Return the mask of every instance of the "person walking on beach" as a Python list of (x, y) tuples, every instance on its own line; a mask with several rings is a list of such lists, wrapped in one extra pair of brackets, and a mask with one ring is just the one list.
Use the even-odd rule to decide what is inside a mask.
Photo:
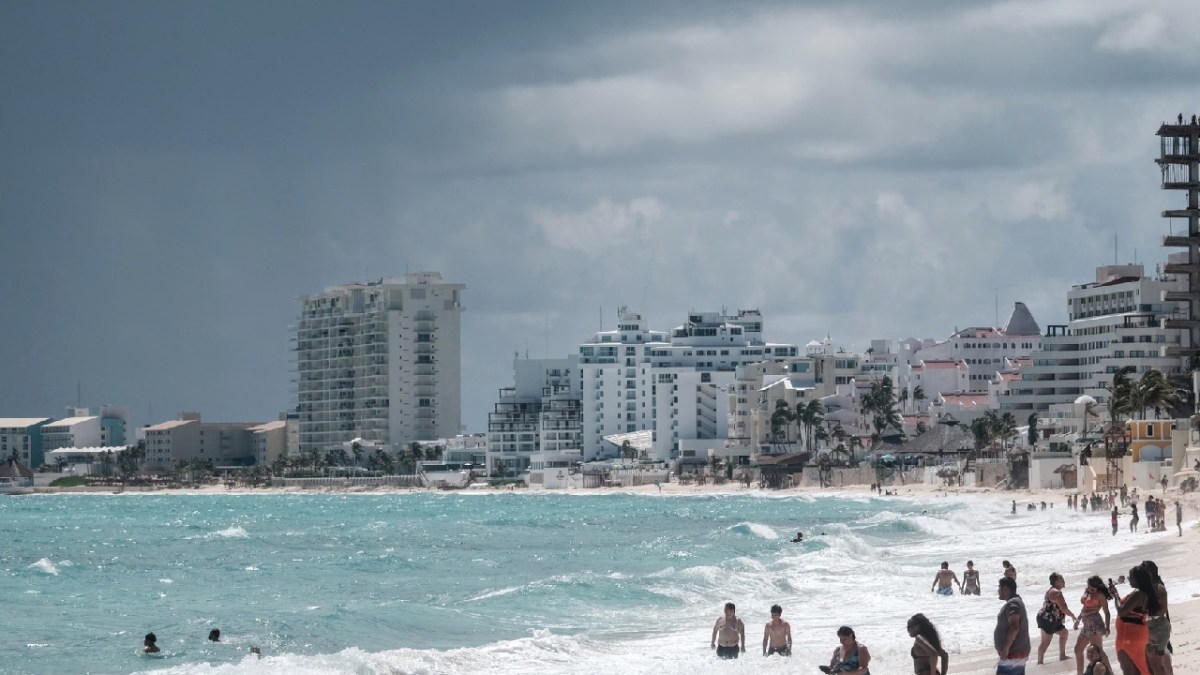
[(156, 635), (152, 632), (145, 634), (143, 652), (146, 653), (157, 653), (161, 651), (156, 644)]
[(736, 616), (735, 604), (731, 602), (726, 602), (723, 615), (717, 619), (714, 625), (710, 642), (710, 648), (715, 649), (717, 656), (723, 659), (737, 659), (740, 653), (745, 651), (745, 631), (743, 621)]
[(763, 643), (763, 656), (769, 656), (775, 654), (786, 656), (791, 656), (792, 637), (789, 623), (781, 618), (782, 612), (781, 606), (777, 604), (770, 607), (771, 620), (765, 624)]
[[(1159, 574), (1156, 562), (1145, 560), (1139, 567), (1144, 570), (1151, 583), (1155, 603), (1147, 603), (1148, 610), (1146, 623), (1147, 629), (1146, 662), (1151, 675), (1173, 675), (1172, 656), (1169, 647), (1171, 632), (1171, 623), (1169, 615), (1167, 590)], [(1157, 607), (1156, 611), (1149, 610), (1151, 604)]]
[(848, 626), (842, 626), (836, 631), (840, 645), (834, 650), (828, 669), (822, 668), (823, 672), (833, 672), (848, 675), (870, 675), (869, 668), (871, 657), (870, 653), (866, 646), (857, 642), (853, 629)]
[[(941, 647), (940, 637), (936, 629), (927, 617), (919, 613), (914, 615), (908, 620), (907, 627), (908, 634), (915, 639), (910, 654), (913, 659), (914, 675), (945, 675), (948, 671), (948, 653)], [(937, 665), (940, 659), (940, 669)]]
[(1146, 621), (1148, 600), (1153, 594), (1152, 584), (1143, 569), (1136, 567), (1129, 571), (1129, 582), (1135, 589), (1122, 598), (1113, 584), (1108, 585), (1117, 610), (1116, 635), (1114, 642), (1117, 660), (1123, 673), (1130, 674), (1149, 675), (1150, 671), (1146, 663), (1146, 654), (1148, 639)]
[(1119, 514), (1118, 507), (1114, 505), (1112, 509), (1111, 516), (1111, 520), (1112, 532), (1113, 536), (1116, 536), (1119, 526)]
[(1088, 578), (1081, 601), (1082, 607), (1075, 621), (1074, 627), (1079, 630), (1074, 649), (1077, 667), (1077, 675), (1083, 675), (1085, 650), (1088, 646), (1103, 646), (1103, 640), (1110, 634), (1111, 618), (1108, 605), (1112, 597), (1100, 576), (1093, 576)]
[(1182, 535), (1182, 529), (1181, 525), (1182, 521), (1182, 507), (1180, 501), (1176, 500), (1175, 503), (1175, 508), (1176, 522), (1180, 538)]
[(944, 561), (935, 575), (935, 578), (931, 587), (931, 592), (934, 592), (935, 586), (939, 595), (949, 596), (953, 595), (953, 591), (954, 585), (958, 585), (961, 591), (961, 583), (955, 573), (949, 569), (949, 563)]
[(973, 561), (968, 560), (966, 564), (967, 568), (963, 575), (962, 586), (960, 586), (960, 593), (967, 594), (980, 595), (980, 591), (979, 572), (974, 569)]
[(1139, 520), (1137, 502), (1135, 501), (1130, 504), (1131, 513), (1130, 528), (1131, 533), (1132, 532), (1136, 534)]
[(1016, 579), (1005, 575), (998, 582), (998, 597), (1004, 604), (997, 617), (997, 623), (994, 632), (994, 644), (998, 657), (996, 675), (1025, 675), (1025, 667), (1030, 651), (1029, 629), (1025, 606), (1017, 591)]
[(1038, 649), (1037, 662), (1040, 666), (1044, 661), (1044, 655), (1056, 634), (1059, 638), (1060, 656), (1059, 661), (1068, 659), (1065, 648), (1069, 632), (1065, 626), (1065, 619), (1067, 615), (1073, 619), (1077, 619), (1063, 597), (1061, 590), (1065, 585), (1065, 579), (1056, 572), (1052, 572), (1049, 577), (1050, 587), (1044, 597), (1044, 603), (1036, 617), (1037, 624), (1042, 633), (1041, 640)]

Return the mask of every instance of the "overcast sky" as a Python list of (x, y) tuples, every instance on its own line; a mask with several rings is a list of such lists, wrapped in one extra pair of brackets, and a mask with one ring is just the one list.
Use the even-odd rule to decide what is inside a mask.
[(619, 304), (644, 311), (655, 329), (679, 325), (690, 310), (761, 308), (770, 341), (802, 343), (822, 336), (862, 351), (872, 337), (945, 337), (956, 327), (1006, 321), (1014, 301), (1026, 301), (1040, 325), (1065, 323), (1068, 286), (1089, 281), (1097, 264), (1164, 261), (1162, 209), (1183, 207), (1183, 197), (1160, 190), (1155, 132), (1163, 119), (1200, 112), (1199, 3), (1091, 0), (970, 3), (954, 0), (775, 3), (631, 2), (64, 2), (0, 2), (0, 363), (0, 416), (59, 416), (81, 389), (83, 404), (128, 404), (138, 426), (194, 409), (211, 421), (268, 421), (292, 405), (287, 341), (301, 295), (346, 282), (431, 269), (464, 284), (464, 425), (482, 432), (499, 387), (511, 385), (513, 354), (564, 356), (601, 326), (612, 329)]

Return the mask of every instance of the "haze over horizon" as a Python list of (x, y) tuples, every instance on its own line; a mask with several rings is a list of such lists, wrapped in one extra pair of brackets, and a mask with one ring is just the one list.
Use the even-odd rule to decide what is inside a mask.
[(268, 421), (292, 405), (287, 347), (300, 296), (342, 283), (430, 269), (463, 284), (463, 424), (482, 432), (498, 388), (512, 384), (512, 355), (566, 356), (599, 328), (612, 329), (620, 304), (642, 311), (656, 330), (679, 325), (690, 311), (760, 308), (770, 341), (800, 343), (823, 337), (862, 351), (872, 338), (944, 338), (956, 327), (1004, 323), (1015, 301), (1024, 301), (1040, 325), (1066, 322), (1065, 293), (1104, 263), (1165, 261), (1163, 209), (1182, 206), (1158, 184), (1158, 124), (1200, 112), (1200, 50), (1184, 48), (1200, 30), (1194, 3), (1167, 1), (848, 2), (656, 3), (341, 3), (219, 0), (205, 3), (10, 2), (0, 5), (0, 74), (6, 85), (0, 112), (0, 223), (3, 227), (0, 353), (5, 369), (0, 416), (59, 416), (81, 388), (83, 404), (127, 404), (138, 426), (194, 409), (211, 421)]

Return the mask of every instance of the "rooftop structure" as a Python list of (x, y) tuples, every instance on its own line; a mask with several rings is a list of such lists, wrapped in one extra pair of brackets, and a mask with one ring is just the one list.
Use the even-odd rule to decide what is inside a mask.
[[(1165, 293), (1162, 300), (1179, 302), (1183, 311), (1180, 316), (1167, 319), (1166, 327), (1184, 330), (1187, 339), (1169, 349), (1169, 355), (1193, 357), (1200, 346), (1200, 127), (1194, 115), (1189, 123), (1179, 114), (1176, 124), (1162, 124), (1157, 134), (1160, 138), (1160, 156), (1156, 161), (1160, 169), (1163, 189), (1183, 192), (1186, 197), (1184, 208), (1164, 210), (1161, 215), (1172, 223), (1171, 233), (1163, 238), (1163, 246), (1187, 249), (1177, 260), (1169, 261), (1163, 268), (1164, 273), (1180, 275), (1182, 288)], [(1176, 234), (1174, 226), (1176, 220), (1182, 221), (1182, 230)]]

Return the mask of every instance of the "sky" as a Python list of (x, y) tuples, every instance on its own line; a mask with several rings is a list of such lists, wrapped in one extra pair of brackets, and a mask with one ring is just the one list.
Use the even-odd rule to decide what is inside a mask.
[(614, 328), (618, 306), (642, 311), (656, 330), (680, 325), (689, 311), (761, 309), (768, 341), (800, 344), (827, 336), (848, 349), (864, 351), (872, 338), (945, 338), (958, 327), (1003, 324), (1016, 300), (1025, 302), (1041, 325), (1066, 323), (1066, 292), (1104, 263), (1165, 261), (1163, 208), (1183, 208), (1183, 197), (1160, 189), (1157, 127), (1178, 114), (1200, 113), (1200, 3), (1147, 0), (715, 2), (307, 2), (303, 1), (89, 2), (13, 0), (0, 5), (0, 416), (62, 416), (65, 405), (126, 404), (137, 426), (197, 410), (209, 421), (267, 421), (293, 405), (288, 339), (302, 295), (343, 283), (433, 269), (466, 287), (462, 317), (463, 425), (482, 432), (500, 387), (511, 386), (513, 356), (564, 357), (598, 330)]

